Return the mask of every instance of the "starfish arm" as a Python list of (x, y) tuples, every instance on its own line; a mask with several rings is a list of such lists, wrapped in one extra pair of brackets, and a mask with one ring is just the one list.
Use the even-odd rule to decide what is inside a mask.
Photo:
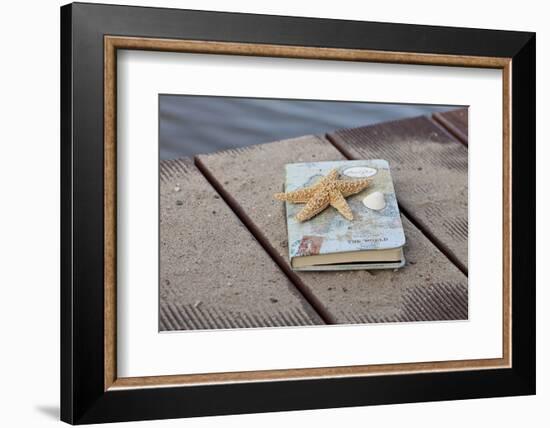
[(331, 181), (335, 180), (339, 177), (339, 173), (337, 169), (332, 169), (327, 176), (322, 179), (324, 181)]
[(338, 191), (331, 191), (330, 194), (330, 205), (337, 209), (340, 214), (348, 220), (353, 220), (353, 214), (350, 208), (343, 195)]
[(328, 175), (323, 177), (316, 182), (316, 183), (309, 187), (311, 189), (315, 191), (327, 184), (328, 182), (336, 180), (338, 178), (339, 174), (337, 169), (334, 169), (330, 171)]
[(314, 195), (298, 213), (296, 216), (296, 219), (301, 222), (305, 221), (313, 217), (325, 209), (329, 205), (330, 201), (329, 195), (327, 191), (321, 190), (314, 194)]
[(307, 203), (313, 196), (316, 190), (310, 187), (305, 188), (294, 191), (283, 193), (277, 193), (273, 195), (274, 198), (281, 201), (286, 201), (294, 203)]
[(273, 197), (278, 200), (282, 201), (286, 201), (294, 203), (306, 203), (312, 198), (316, 191), (320, 189), (324, 185), (328, 182), (334, 180), (338, 177), (338, 170), (336, 169), (331, 170), (327, 176), (323, 177), (311, 186), (302, 188), (295, 191), (288, 192), (284, 193), (276, 193)]
[(340, 180), (336, 181), (336, 185), (343, 197), (347, 197), (360, 192), (366, 188), (370, 185), (370, 179), (360, 179), (358, 180)]

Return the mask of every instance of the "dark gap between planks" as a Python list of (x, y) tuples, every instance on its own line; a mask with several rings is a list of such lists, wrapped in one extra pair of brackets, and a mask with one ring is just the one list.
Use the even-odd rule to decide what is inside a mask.
[[(448, 112), (440, 112), (432, 114), (432, 118), (434, 122), (435, 122), (443, 128), (456, 139), (467, 147), (468, 145), (468, 140), (467, 129), (465, 130), (461, 129), (461, 125), (454, 120), (454, 115), (460, 114), (460, 110), (453, 110)], [(465, 109), (467, 115), (467, 109)]]

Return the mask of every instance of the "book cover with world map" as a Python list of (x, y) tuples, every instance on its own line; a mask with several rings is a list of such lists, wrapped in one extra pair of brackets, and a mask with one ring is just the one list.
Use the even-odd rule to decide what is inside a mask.
[[(345, 199), (353, 212), (353, 220), (347, 220), (333, 208), (329, 207), (308, 221), (301, 222), (296, 219), (296, 214), (303, 208), (302, 204), (286, 203), (289, 256), (294, 270), (336, 270), (398, 268), (403, 266), (405, 261), (401, 250), (406, 241), (388, 162), (380, 159), (367, 160), (296, 163), (286, 165), (285, 191), (289, 192), (313, 185), (332, 170), (337, 169), (342, 180), (351, 180), (361, 178), (369, 178), (372, 183), (364, 190)], [(398, 260), (386, 260), (375, 257), (369, 262), (359, 262), (356, 254), (367, 252), (389, 254), (386, 250), (396, 250), (400, 256)], [(304, 265), (304, 259), (311, 256), (340, 254), (338, 263), (308, 264)], [(384, 202), (375, 209), (367, 207), (366, 199), (375, 192)]]

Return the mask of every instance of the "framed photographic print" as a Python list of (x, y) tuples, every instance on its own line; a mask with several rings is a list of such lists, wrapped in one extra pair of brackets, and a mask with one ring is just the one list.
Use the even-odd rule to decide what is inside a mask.
[(531, 33), (75, 3), (61, 8), (61, 143), (62, 169), (61, 418), (73, 424), (535, 394), (535, 35)]

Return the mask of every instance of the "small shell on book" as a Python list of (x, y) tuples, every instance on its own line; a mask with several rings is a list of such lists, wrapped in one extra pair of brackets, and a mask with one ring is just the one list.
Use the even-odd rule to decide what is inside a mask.
[(385, 208), (386, 204), (384, 194), (378, 191), (376, 191), (367, 195), (362, 201), (365, 206), (370, 209), (375, 210), (381, 210)]

